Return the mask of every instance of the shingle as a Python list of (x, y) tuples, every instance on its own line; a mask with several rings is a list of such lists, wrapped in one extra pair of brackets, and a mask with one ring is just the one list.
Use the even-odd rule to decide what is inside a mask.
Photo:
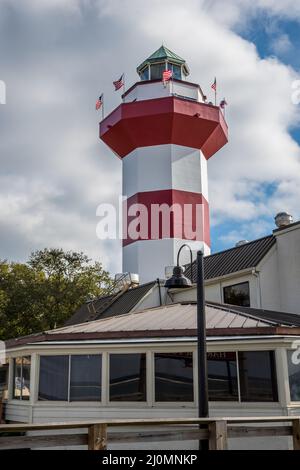
[[(226, 250), (204, 257), (204, 275), (206, 280), (215, 278), (257, 266), (257, 265), (276, 242), (274, 235), (270, 235), (260, 239), (249, 242), (243, 245)], [(192, 280), (196, 281), (196, 261), (194, 261), (192, 267)], [(187, 264), (185, 275), (191, 279), (191, 273), (190, 266)]]

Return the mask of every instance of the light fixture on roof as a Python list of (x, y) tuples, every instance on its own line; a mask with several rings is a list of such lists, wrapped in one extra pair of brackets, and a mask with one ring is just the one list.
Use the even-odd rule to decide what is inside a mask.
[(238, 241), (235, 245), (235, 247), (239, 247), (248, 243), (249, 243), (249, 241), (245, 239)]
[(183, 273), (183, 267), (179, 265), (179, 260), (180, 254), (183, 248), (186, 247), (189, 249), (190, 253), (190, 264), (191, 274), (192, 272), (192, 251), (189, 245), (185, 244), (183, 244), (180, 248), (177, 255), (177, 264), (173, 269), (173, 274), (170, 278), (165, 281), (164, 287), (169, 288), (186, 288), (191, 287), (192, 283), (191, 282)]
[(275, 219), (275, 223), (278, 228), (282, 228), (287, 226), (293, 223), (293, 216), (286, 212), (281, 212), (277, 214), (274, 219)]

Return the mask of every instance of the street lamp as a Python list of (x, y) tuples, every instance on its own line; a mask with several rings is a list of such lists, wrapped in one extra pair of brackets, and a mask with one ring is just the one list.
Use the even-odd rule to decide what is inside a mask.
[[(204, 274), (203, 253), (200, 251), (197, 252), (197, 331), (197, 339), (198, 379), (198, 418), (205, 418), (209, 416), (208, 403), (208, 390), (207, 367), (206, 331), (205, 301), (204, 288)], [(192, 251), (188, 244), (183, 244), (178, 252), (177, 259), (177, 264), (174, 268), (172, 277), (165, 282), (165, 287), (170, 288), (185, 288), (191, 286), (191, 282), (183, 275), (183, 270), (179, 265), (179, 257), (181, 250), (185, 247), (189, 248), (191, 256), (191, 279), (192, 277)], [(200, 448), (204, 450), (208, 448), (208, 441), (199, 440)]]
[(183, 248), (188, 248), (190, 252), (190, 268), (192, 273), (192, 251), (189, 245), (185, 244), (183, 244), (180, 248), (177, 255), (177, 264), (173, 269), (173, 274), (165, 283), (164, 287), (169, 288), (186, 288), (191, 287), (192, 283), (188, 278), (183, 275), (183, 270), (182, 266), (179, 265), (179, 262), (180, 254)]

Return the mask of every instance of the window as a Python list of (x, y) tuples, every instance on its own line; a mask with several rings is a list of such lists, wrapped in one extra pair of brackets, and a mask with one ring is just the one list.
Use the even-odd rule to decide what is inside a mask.
[(229, 286), (223, 288), (224, 298), (224, 303), (249, 307), (250, 303), (249, 282), (243, 282), (245, 283), (241, 283)]
[(290, 350), (292, 351), (287, 351), (288, 367), (289, 379), (290, 393), (290, 397), (291, 401), (300, 401), (300, 364), (293, 360), (293, 353), (294, 355), (295, 353), (297, 361), (299, 358), (299, 354), (297, 350)]
[(214, 401), (237, 401), (239, 398), (238, 393), (237, 370), (236, 352), (211, 352), (207, 354), (208, 382), (209, 400)]
[(180, 80), (181, 80), (181, 67), (177, 65), (172, 64), (168, 62), (167, 66), (170, 71), (171, 69), (173, 73), (172, 78), (174, 78)]
[(151, 80), (157, 79), (162, 80), (163, 71), (165, 70), (165, 63), (163, 63), (159, 64), (151, 65)]
[(56, 356), (40, 356), (40, 363), (39, 392), (39, 400), (62, 401), (97, 401), (101, 400), (101, 369), (102, 355), (58, 355)]
[(141, 71), (140, 76), (140, 77), (142, 81), (149, 80), (149, 67), (148, 65)]
[(194, 400), (193, 383), (193, 362), (192, 353), (189, 352), (185, 353), (155, 353), (155, 400), (159, 402), (172, 401), (190, 402)]
[(7, 399), (8, 397), (8, 365), (7, 363), (3, 364), (0, 363), (0, 398), (2, 395), (3, 399)]
[(145, 352), (140, 354), (110, 354), (110, 401), (146, 401), (146, 356)]
[(241, 401), (255, 402), (278, 401), (276, 374), (274, 351), (247, 351), (247, 352), (238, 352), (239, 367), (240, 385)]
[(30, 400), (30, 378), (31, 356), (25, 356), (23, 357), (18, 357), (13, 360), (13, 398), (23, 400)]
[(40, 356), (40, 361), (39, 393), (39, 400), (68, 401), (68, 386), (69, 364), (69, 356), (65, 355), (63, 356)]
[(75, 355), (71, 357), (71, 368), (70, 391), (70, 401), (96, 401), (101, 400), (101, 357), (98, 355)]

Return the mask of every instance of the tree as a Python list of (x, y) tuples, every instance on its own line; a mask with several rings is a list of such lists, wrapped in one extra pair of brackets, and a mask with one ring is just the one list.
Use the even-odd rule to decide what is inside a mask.
[(62, 326), (65, 322), (86, 300), (109, 293), (113, 284), (111, 278), (99, 262), (91, 263), (90, 259), (82, 253), (70, 252), (65, 252), (61, 249), (44, 249), (31, 254), (28, 262), (24, 264), (18, 263), (9, 263), (5, 261), (0, 262), (0, 339), (16, 337)]

